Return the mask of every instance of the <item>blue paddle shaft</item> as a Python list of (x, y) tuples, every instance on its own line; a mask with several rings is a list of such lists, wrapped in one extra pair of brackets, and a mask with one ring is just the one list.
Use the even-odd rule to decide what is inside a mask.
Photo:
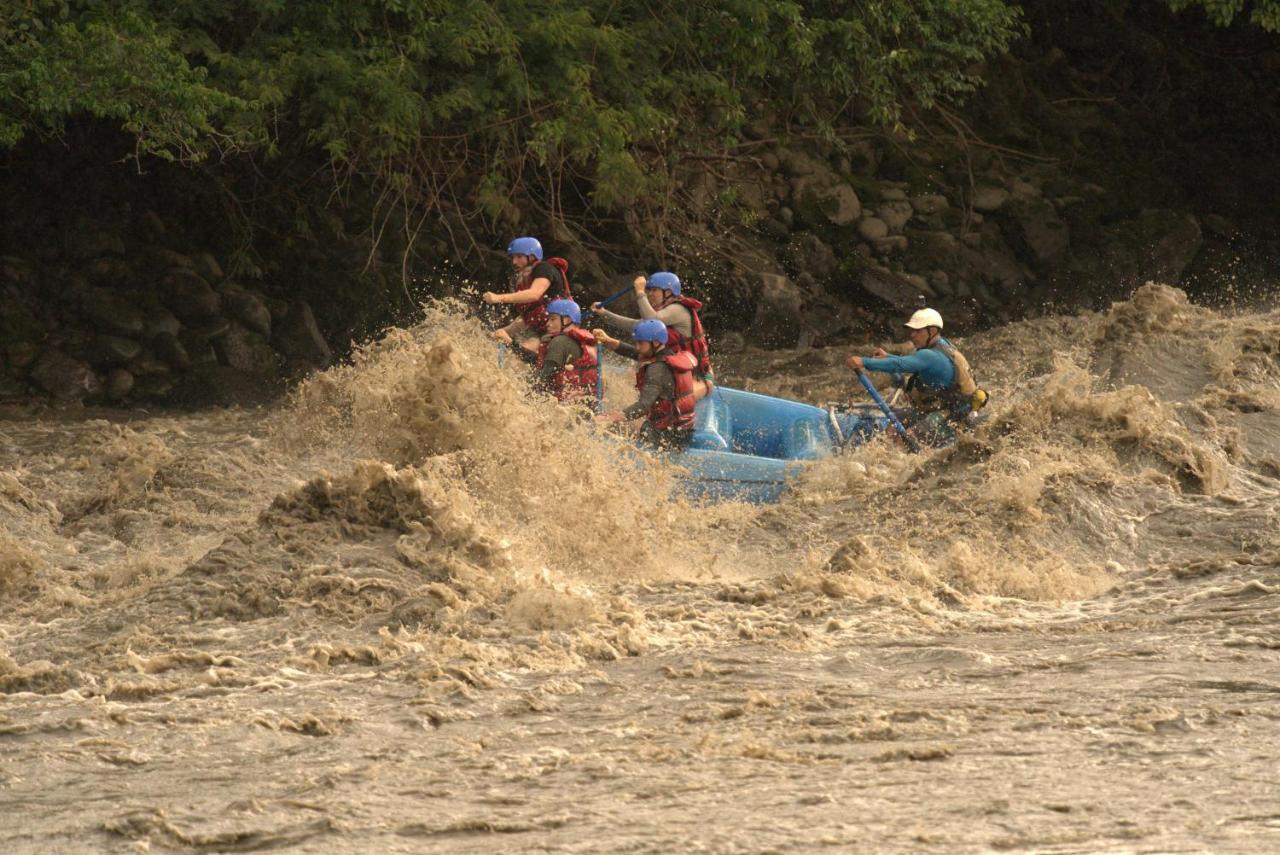
[[(614, 302), (632, 290), (630, 285), (599, 302), (600, 308), (603, 308)], [(583, 320), (584, 324), (593, 317), (593, 311), (589, 308), (583, 312)]]
[(882, 412), (887, 416), (891, 423), (901, 436), (911, 452), (916, 452), (920, 450), (918, 443), (910, 435), (898, 418), (887, 404), (863, 371), (858, 371), (857, 375), (861, 383)]
[(600, 302), (601, 308), (607, 306), (624, 296), (633, 290), (633, 286), (629, 285), (614, 294), (601, 301)]
[[(595, 412), (604, 412), (604, 345), (596, 342), (595, 347)], [(606, 298), (599, 303), (601, 309), (613, 302), (627, 296), (627, 293), (631, 291), (633, 285), (629, 285), (621, 291)]]
[(596, 410), (597, 414), (603, 413), (603, 355), (604, 345), (597, 341), (596, 350)]
[[(633, 286), (629, 286), (598, 302), (601, 309), (604, 308), (627, 294), (633, 290)], [(585, 314), (589, 317), (593, 312), (588, 308)]]

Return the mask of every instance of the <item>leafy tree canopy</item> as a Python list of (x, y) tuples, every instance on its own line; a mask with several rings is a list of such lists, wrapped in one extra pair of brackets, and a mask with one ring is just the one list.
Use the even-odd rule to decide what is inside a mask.
[(595, 204), (614, 208), (648, 188), (644, 151), (733, 139), (759, 98), (781, 106), (790, 117), (821, 127), (848, 113), (897, 126), (906, 102), (928, 105), (972, 90), (978, 62), (1005, 49), (1021, 30), (1018, 9), (998, 0), (518, 0), (8, 0), (18, 11), (0, 19), (0, 146), (11, 146), (29, 134), (57, 135), (68, 121), (84, 114), (116, 122), (134, 136), (139, 153), (191, 162), (238, 153), (270, 156), (293, 145), (326, 152), (336, 171), (375, 177), (387, 187), (444, 195), (451, 171), (482, 176), (470, 195), (496, 217), (532, 182), (551, 186), (568, 174), (589, 180)]
[(1280, 32), (1280, 0), (1202, 0), (1166, 0), (1175, 12), (1194, 7), (1202, 8), (1206, 15), (1218, 26), (1230, 26), (1239, 18), (1243, 18), (1269, 32)]

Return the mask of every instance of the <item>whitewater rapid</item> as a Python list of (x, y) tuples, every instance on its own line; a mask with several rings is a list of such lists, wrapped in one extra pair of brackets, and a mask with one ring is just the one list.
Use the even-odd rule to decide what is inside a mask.
[[(954, 448), (911, 457), (880, 441), (812, 466), (779, 506), (695, 506), (669, 497), (679, 471), (670, 462), (620, 463), (616, 444), (527, 390), (519, 365), (500, 365), (480, 323), (442, 304), (411, 329), (395, 330), (269, 409), (183, 413), (11, 411), (0, 424), (0, 839), (13, 851), (257, 850), (318, 851), (896, 851), (1274, 851), (1280, 842), (1280, 421), (1280, 310), (1209, 311), (1169, 286), (1147, 285), (1108, 311), (1021, 321), (959, 342), (993, 397), (985, 425)], [(727, 384), (822, 403), (854, 395), (843, 349), (724, 354), (716, 367)]]

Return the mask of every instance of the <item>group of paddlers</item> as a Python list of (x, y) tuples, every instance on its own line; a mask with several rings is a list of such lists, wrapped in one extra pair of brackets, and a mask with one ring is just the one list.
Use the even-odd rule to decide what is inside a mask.
[[(583, 329), (583, 311), (572, 297), (565, 258), (545, 258), (541, 242), (530, 236), (512, 240), (507, 250), (514, 272), (514, 287), (508, 293), (486, 292), (481, 297), (487, 303), (516, 305), (519, 315), (493, 335), (536, 369), (535, 384), (561, 401), (587, 410), (599, 398), (600, 346), (638, 362), (635, 378), (638, 400), (626, 409), (597, 413), (594, 419), (606, 425), (625, 426), (637, 439), (656, 448), (676, 450), (686, 447), (692, 438), (696, 402), (715, 389), (709, 347), (699, 312), (703, 303), (684, 294), (679, 276), (666, 270), (633, 280), (639, 319), (613, 313), (600, 302), (591, 303), (589, 311), (604, 323), (630, 334), (631, 342), (620, 341), (601, 329)], [(848, 366), (861, 373), (864, 369), (887, 372), (908, 396), (912, 406), (898, 413), (913, 439), (933, 446), (954, 441), (954, 434), (986, 400), (986, 394), (978, 389), (966, 358), (941, 336), (943, 320), (937, 311), (926, 308), (915, 312), (905, 325), (916, 352), (906, 356), (892, 356), (878, 348), (871, 358), (849, 357)]]

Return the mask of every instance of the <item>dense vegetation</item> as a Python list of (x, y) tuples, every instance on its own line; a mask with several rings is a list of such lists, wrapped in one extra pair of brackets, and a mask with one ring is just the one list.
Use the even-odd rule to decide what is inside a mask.
[[(745, 128), (760, 117), (789, 133), (841, 144), (839, 129), (859, 122), (897, 131), (918, 110), (959, 98), (980, 85), (985, 60), (1005, 54), (1026, 30), (1022, 5), (1004, 0), (685, 0), (256, 0), (7, 0), (9, 12), (0, 18), (0, 149), (26, 149), (31, 162), (48, 163), (48, 152), (87, 153), (103, 164), (132, 160), (136, 171), (163, 174), (201, 202), (203, 220), (222, 224), (242, 274), (262, 273), (265, 258), (293, 246), (325, 247), (358, 235), (361, 251), (422, 262), (447, 257), (469, 264), (485, 257), (499, 237), (524, 229), (562, 235), (604, 249), (634, 240), (683, 206), (675, 192), (682, 169), (749, 151)], [(1168, 8), (1224, 26), (1280, 30), (1280, 0), (1165, 0)], [(1120, 18), (1141, 0), (1075, 3), (1062, 17)]]
[(444, 215), (454, 230), (450, 253), (468, 255), (470, 230), (515, 226), (533, 207), (543, 219), (615, 214), (627, 205), (663, 205), (669, 172), (686, 153), (703, 157), (732, 147), (760, 99), (820, 134), (850, 116), (866, 116), (890, 126), (900, 123), (904, 103), (928, 105), (973, 89), (977, 62), (1004, 49), (1019, 32), (1018, 12), (1000, 0), (844, 3), (764, 0), (578, 0), (473, 0), (224, 3), (207, 0), (28, 0), (26, 13), (7, 20), (0, 31), (0, 145), (13, 145), (28, 136), (57, 137), (83, 116), (104, 120), (127, 130), (135, 156), (221, 167), (217, 178), (234, 185), (236, 160), (251, 161), (268, 172), (283, 160), (304, 158), (317, 177), (313, 202), (337, 192), (370, 193), (370, 224), (378, 232), (390, 221), (414, 235), (422, 218)]

